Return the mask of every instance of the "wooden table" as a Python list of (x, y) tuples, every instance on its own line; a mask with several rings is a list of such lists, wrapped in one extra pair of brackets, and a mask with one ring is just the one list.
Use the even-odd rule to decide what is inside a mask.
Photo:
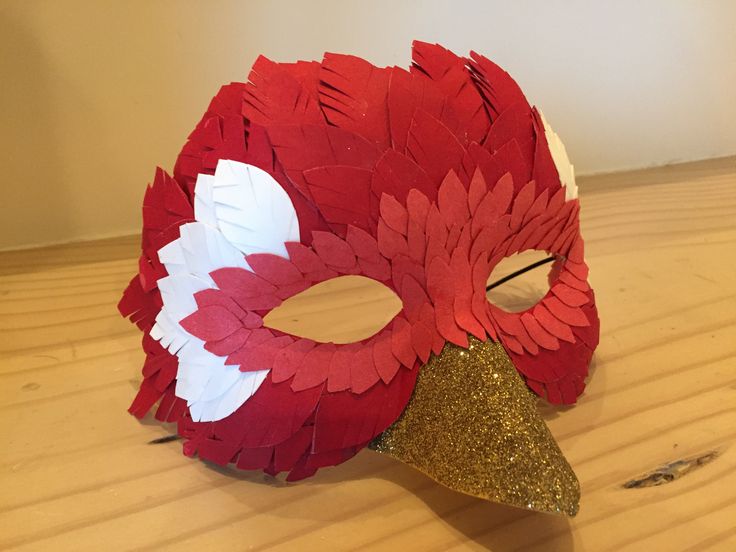
[[(587, 390), (575, 409), (542, 408), (550, 427), (582, 481), (581, 513), (573, 520), (491, 504), (451, 492), (399, 463), (370, 451), (300, 484), (285, 484), (264, 475), (217, 469), (181, 456), (181, 443), (146, 444), (173, 431), (150, 420), (139, 423), (125, 412), (138, 381), (142, 357), (138, 330), (118, 316), (114, 303), (136, 267), (137, 238), (131, 237), (0, 254), (0, 444), (0, 546), (20, 550), (121, 550), (125, 549), (226, 550), (277, 548), (297, 550), (345, 550), (359, 548), (402, 550), (490, 549), (495, 550), (736, 550), (736, 267), (736, 159), (731, 158), (658, 169), (580, 179), (584, 237), (602, 321), (602, 337)], [(626, 481), (653, 481), (652, 471), (679, 460), (664, 471), (675, 479), (664, 485), (624, 488)], [(327, 295), (314, 305), (314, 311), (330, 310), (332, 299)]]

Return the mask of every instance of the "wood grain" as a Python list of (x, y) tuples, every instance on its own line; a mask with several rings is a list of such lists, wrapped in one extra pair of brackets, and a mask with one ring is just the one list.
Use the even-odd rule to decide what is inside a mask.
[[(736, 304), (736, 158), (581, 179), (583, 230), (602, 321), (602, 338), (586, 393), (575, 408), (540, 408), (583, 485), (581, 513), (572, 520), (503, 507), (450, 492), (407, 467), (368, 451), (301, 484), (288, 485), (263, 475), (216, 468), (182, 457), (178, 441), (153, 446), (146, 443), (173, 431), (149, 420), (139, 423), (125, 412), (134, 392), (142, 360), (137, 330), (118, 316), (114, 303), (134, 271), (138, 239), (132, 237), (0, 254), (0, 399), (2, 450), (0, 457), (0, 548), (19, 550), (261, 550), (265, 549), (334, 550), (373, 549), (396, 550), (736, 550)], [(626, 489), (623, 484), (678, 460), (695, 458), (716, 450), (715, 458), (665, 485)], [(325, 312), (345, 304), (344, 294), (324, 295), (301, 307), (299, 316), (325, 324)], [(510, 302), (539, 290), (540, 280), (526, 279), (508, 283), (501, 288)], [(365, 324), (382, 310), (372, 303)]]

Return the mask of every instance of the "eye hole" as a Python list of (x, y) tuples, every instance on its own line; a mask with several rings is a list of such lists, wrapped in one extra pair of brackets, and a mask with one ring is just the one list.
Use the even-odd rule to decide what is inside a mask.
[[(535, 305), (542, 299), (549, 290), (549, 284), (547, 278), (552, 264), (547, 264), (519, 275), (488, 292), (487, 295), (490, 302), (508, 312), (520, 312), (526, 310)], [(529, 250), (501, 260), (494, 268), (488, 281), (489, 285), (521, 269), (539, 261), (546, 259), (549, 255), (545, 251)]]
[(324, 281), (286, 300), (278, 307), (272, 310), (264, 319), (264, 325), (290, 334), (320, 342), (330, 342), (339, 344), (350, 343), (371, 337), (382, 329), (402, 308), (401, 300), (390, 288), (373, 279), (355, 275), (347, 275)]

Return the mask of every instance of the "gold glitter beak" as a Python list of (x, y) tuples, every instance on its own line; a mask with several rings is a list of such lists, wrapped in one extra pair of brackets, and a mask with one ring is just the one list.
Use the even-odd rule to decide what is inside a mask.
[(454, 490), (477, 497), (517, 507), (544, 512), (573, 516), (578, 512), (580, 492), (578, 480), (538, 412), (536, 402), (501, 345), (491, 341), (483, 342), (471, 337), (468, 349), (448, 343), (439, 356), (433, 356), (420, 371), (413, 396), (399, 419), (371, 443), (371, 449), (387, 454), (421, 471), (440, 483)]

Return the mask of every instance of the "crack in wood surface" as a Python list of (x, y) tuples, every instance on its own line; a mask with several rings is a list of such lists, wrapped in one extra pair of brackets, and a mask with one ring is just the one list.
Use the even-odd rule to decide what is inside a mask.
[(669, 483), (713, 461), (720, 455), (720, 451), (713, 450), (699, 455), (678, 460), (663, 465), (648, 473), (625, 482), (622, 486), (627, 489), (657, 486)]

